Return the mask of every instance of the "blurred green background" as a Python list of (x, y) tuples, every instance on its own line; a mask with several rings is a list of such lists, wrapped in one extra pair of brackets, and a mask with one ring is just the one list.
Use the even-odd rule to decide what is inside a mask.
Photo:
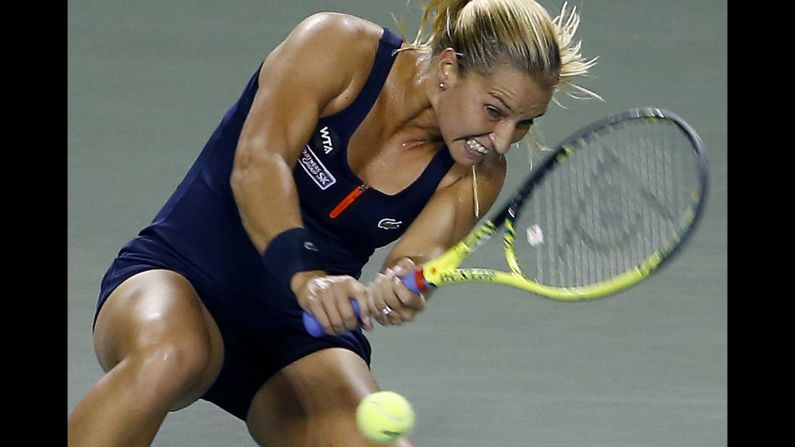
[[(579, 32), (585, 56), (599, 56), (599, 64), (581, 84), (603, 95), (605, 102), (561, 99), (565, 109), (552, 105), (538, 126), (550, 144), (596, 118), (634, 106), (654, 105), (676, 111), (698, 129), (708, 148), (712, 171), (711, 197), (703, 224), (679, 259), (644, 284), (611, 298), (580, 304), (557, 303), (504, 287), (470, 286), (440, 290), (425, 313), (414, 323), (400, 328), (379, 328), (370, 337), (374, 348), (373, 369), (381, 386), (405, 394), (414, 405), (419, 418), (413, 437), (419, 446), (515, 446), (706, 447), (727, 445), (727, 4), (719, 0), (581, 0), (573, 2), (583, 16)], [(102, 373), (95, 359), (91, 338), (91, 324), (100, 278), (120, 247), (149, 222), (175, 188), (217, 124), (264, 58), (303, 17), (318, 11), (337, 11), (358, 15), (397, 30), (392, 14), (405, 20), (411, 36), (419, 23), (421, 3), (401, 0), (272, 1), (146, 0), (68, 1), (68, 412)], [(255, 446), (242, 422), (201, 400), (187, 409), (169, 416), (155, 441), (155, 446)], [(504, 196), (526, 171), (526, 153), (513, 150)], [(379, 267), (385, 251), (378, 251), (362, 277), (368, 280)], [(556, 16), (563, 1), (541, 1)], [(499, 261), (499, 243), (482, 255)]]

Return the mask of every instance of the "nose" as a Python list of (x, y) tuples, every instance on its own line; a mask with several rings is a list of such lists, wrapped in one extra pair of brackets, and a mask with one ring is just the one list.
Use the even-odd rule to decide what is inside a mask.
[(492, 146), (499, 154), (503, 155), (509, 150), (512, 143), (513, 132), (509, 129), (505, 128), (509, 126), (505, 126), (500, 128), (489, 134), (489, 139), (491, 142)]

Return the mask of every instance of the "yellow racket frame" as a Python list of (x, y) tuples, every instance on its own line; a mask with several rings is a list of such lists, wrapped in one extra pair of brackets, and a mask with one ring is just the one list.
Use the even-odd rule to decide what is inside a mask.
[[(545, 285), (534, 281), (523, 273), (519, 264), (514, 247), (515, 239), (515, 229), (510, 219), (504, 223), (504, 255), (511, 272), (481, 268), (458, 268), (461, 263), (481, 244), (495, 235), (499, 230), (493, 221), (488, 220), (478, 228), (472, 231), (462, 240), (438, 257), (424, 264), (422, 270), (425, 281), (435, 287), (444, 287), (448, 285), (478, 282), (483, 283), (496, 283), (524, 290), (537, 295), (557, 301), (577, 301), (601, 298), (618, 292), (642, 281), (648, 277), (658, 268), (669, 253), (679, 244), (680, 237), (676, 232), (671, 241), (662, 248), (653, 253), (637, 266), (607, 280), (589, 285), (573, 287), (557, 287)], [(683, 218), (683, 228), (689, 227), (696, 214), (689, 212)], [(699, 198), (695, 192), (694, 201), (698, 202)]]
[[(554, 164), (563, 162), (576, 150), (571, 146), (584, 146), (588, 137), (599, 132), (611, 132), (627, 121), (641, 119), (655, 122), (664, 121), (681, 129), (691, 141), (698, 169), (699, 181), (698, 188), (692, 192), (690, 206), (680, 217), (679, 224), (667, 242), (636, 266), (607, 280), (586, 285), (571, 287), (557, 287), (538, 283), (523, 273), (514, 248), (515, 234), (513, 218), (515, 210), (505, 209), (498, 216), (485, 222), (437, 258), (426, 262), (421, 268), (422, 277), (429, 286), (438, 287), (475, 282), (500, 284), (524, 290), (537, 295), (558, 301), (577, 301), (601, 298), (618, 292), (639, 283), (651, 275), (677, 251), (692, 232), (703, 211), (709, 185), (708, 164), (703, 142), (697, 132), (678, 115), (668, 110), (652, 107), (630, 109), (622, 113), (605, 118), (575, 133), (559, 145), (560, 149), (543, 164), (533, 178), (524, 184), (517, 197), (528, 200), (525, 196), (533, 186), (533, 182)], [(459, 268), (463, 261), (480, 245), (497, 233), (502, 225), (505, 258), (510, 271), (479, 268)], [(516, 198), (510, 207), (516, 206)]]

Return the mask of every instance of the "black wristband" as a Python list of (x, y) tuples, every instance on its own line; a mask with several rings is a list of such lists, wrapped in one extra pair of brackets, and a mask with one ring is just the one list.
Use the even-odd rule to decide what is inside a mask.
[(294, 274), (303, 271), (322, 270), (322, 263), (319, 248), (310, 232), (301, 226), (287, 230), (274, 237), (267, 246), (262, 258), (265, 267), (279, 282), (286, 292), (292, 294), (290, 283)]

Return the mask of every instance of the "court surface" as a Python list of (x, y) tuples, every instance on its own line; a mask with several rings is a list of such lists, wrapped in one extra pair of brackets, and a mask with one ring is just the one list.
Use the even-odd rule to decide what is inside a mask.
[[(400, 392), (412, 400), (419, 418), (413, 437), (419, 446), (654, 447), (714, 447), (727, 445), (727, 5), (721, 0), (575, 0), (583, 17), (579, 33), (585, 55), (601, 57), (590, 78), (580, 83), (604, 96), (605, 103), (561, 98), (566, 110), (553, 104), (538, 125), (550, 144), (596, 118), (634, 106), (658, 105), (678, 112), (699, 130), (709, 150), (712, 172), (711, 197), (703, 224), (682, 256), (653, 279), (620, 295), (584, 304), (556, 303), (504, 287), (464, 286), (440, 290), (416, 323), (399, 328), (379, 328), (370, 337), (374, 350), (373, 370), (382, 387)], [(69, 0), (68, 147), (68, 412), (101, 374), (91, 343), (91, 322), (100, 278), (120, 247), (149, 222), (173, 190), (262, 59), (306, 15), (323, 10), (353, 13), (395, 29), (391, 13), (404, 18), (411, 36), (419, 22), (419, 5), (400, 0), (272, 1), (236, 0), (103, 1)], [(154, 442), (155, 446), (254, 446), (243, 423), (211, 404), (202, 401), (168, 417)], [(516, 149), (509, 154), (510, 171), (505, 191), (511, 190), (526, 168), (526, 153)], [(385, 253), (378, 251), (362, 278), (371, 278)], [(483, 258), (500, 260), (499, 243)], [(542, 2), (555, 15), (563, 1)]]

